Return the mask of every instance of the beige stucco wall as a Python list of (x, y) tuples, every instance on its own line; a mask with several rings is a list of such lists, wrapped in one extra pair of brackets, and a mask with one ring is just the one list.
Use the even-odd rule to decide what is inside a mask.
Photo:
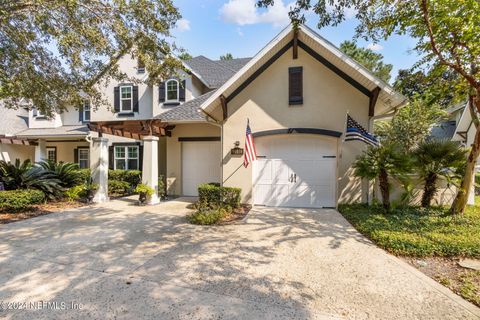
[[(179, 137), (219, 137), (221, 134), (221, 129), (217, 126), (207, 123), (192, 123), (190, 124), (177, 124), (175, 128), (172, 132), (172, 136), (166, 138), (167, 155), (166, 159), (167, 193), (170, 195), (177, 195), (181, 194), (182, 164), (182, 158), (181, 149), (182, 142), (177, 141)], [(191, 159), (191, 161), (201, 161), (201, 159)]]
[[(253, 132), (283, 128), (301, 127), (326, 129), (344, 132), (347, 112), (364, 127), (368, 127), (368, 108), (369, 98), (363, 94), (309, 55), (299, 48), (298, 59), (293, 60), (291, 48), (275, 62), (228, 104), (228, 118), (224, 125), (223, 148), (222, 152), (224, 161), (223, 174), (223, 183), (227, 186), (233, 186), (242, 188), (243, 202), (250, 202), (252, 197), (252, 167), (242, 168), (243, 157), (230, 157), (229, 153), (235, 141), (240, 141), (243, 146), (245, 135), (245, 129), (248, 117)], [(362, 184), (360, 180), (353, 177), (351, 165), (356, 156), (366, 147), (362, 142), (350, 142), (344, 143), (338, 138), (339, 154), (338, 175), (338, 197), (340, 202), (349, 202), (362, 200)], [(288, 106), (288, 67), (303, 66), (303, 95), (304, 103), (300, 106)], [(220, 114), (221, 110), (216, 110), (214, 114)]]
[(78, 147), (89, 147), (90, 145), (87, 141), (83, 142), (74, 141), (72, 142), (48, 142), (47, 140), (46, 146), (47, 148), (52, 147), (56, 147), (57, 157), (57, 161), (60, 162), (60, 161), (65, 162), (74, 162), (74, 149)]
[(0, 144), (0, 160), (9, 161), (14, 162), (18, 157), (22, 162), (27, 159), (34, 160), (34, 156), (35, 148), (34, 146), (28, 146), (8, 144)]

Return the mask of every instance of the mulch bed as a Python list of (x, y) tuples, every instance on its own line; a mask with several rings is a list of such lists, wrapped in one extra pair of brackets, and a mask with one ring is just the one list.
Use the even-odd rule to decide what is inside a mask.
[(243, 204), (238, 208), (234, 209), (233, 213), (227, 216), (218, 223), (220, 225), (224, 225), (233, 224), (244, 219), (247, 215), (250, 210), (251, 210), (252, 206), (250, 205)]
[(43, 204), (35, 205), (25, 211), (19, 212), (0, 212), (0, 224), (5, 224), (27, 219), (35, 217), (49, 214), (69, 209), (81, 207), (86, 205), (86, 203), (74, 201), (60, 201), (58, 202), (50, 202)]
[(422, 272), (467, 300), (480, 307), (480, 271), (475, 270), (462, 267), (458, 263), (461, 259), (456, 258), (424, 257), (426, 258), (403, 257), (401, 258)]

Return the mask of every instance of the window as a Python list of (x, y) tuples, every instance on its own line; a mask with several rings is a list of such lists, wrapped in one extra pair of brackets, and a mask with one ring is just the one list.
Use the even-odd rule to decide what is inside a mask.
[(143, 62), (143, 61), (140, 60), (142, 59), (138, 59), (137, 62), (137, 71), (140, 75), (141, 74), (145, 73), (145, 66)]
[(86, 122), (90, 121), (91, 111), (90, 102), (88, 101), (84, 101), (83, 106), (83, 121)]
[(132, 90), (132, 86), (121, 86), (120, 89), (120, 111), (123, 112), (132, 112), (133, 106)]
[(114, 151), (114, 169), (119, 170), (139, 170), (139, 146), (115, 146)]
[(167, 102), (172, 101), (178, 101), (179, 99), (179, 84), (177, 80), (171, 79), (173, 80), (168, 80), (166, 83), (166, 100)]
[(85, 169), (90, 167), (89, 160), (89, 149), (85, 148), (79, 148), (78, 151), (78, 162), (79, 166), (81, 169)]
[(303, 104), (303, 67), (290, 67), (289, 70), (289, 105), (298, 105)]
[(41, 118), (45, 118), (45, 115), (38, 109), (34, 109), (33, 114), (34, 117)]
[(57, 162), (56, 155), (56, 148), (54, 147), (47, 147), (46, 150), (47, 155), (47, 159), (48, 161)]

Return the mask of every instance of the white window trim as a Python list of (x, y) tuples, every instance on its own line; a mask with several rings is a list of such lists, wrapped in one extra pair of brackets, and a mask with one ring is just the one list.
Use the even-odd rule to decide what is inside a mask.
[[(88, 148), (78, 148), (77, 151), (78, 164), (80, 167), (80, 161), (83, 160), (87, 160), (87, 164), (86, 168), (89, 168), (90, 166), (90, 153)], [(86, 151), (84, 150), (88, 151), (87, 154), (88, 154), (88, 158), (86, 159), (81, 159), (80, 155), (81, 151)]]
[[(90, 103), (89, 101), (84, 101), (83, 106), (83, 111), (82, 109), (83, 115), (83, 117), (82, 115), (83, 122), (90, 122), (91, 120), (91, 115), (92, 115)], [(85, 113), (86, 115), (86, 105), (88, 105), (88, 109), (90, 116), (89, 120), (86, 120)]]
[[(174, 79), (170, 79), (165, 82), (165, 102), (169, 103), (170, 102), (179, 102), (179, 96), (180, 84), (178, 80)], [(175, 99), (169, 100), (168, 97), (168, 86), (169, 82), (173, 82), (172, 81), (177, 83), (177, 98)]]
[[(120, 104), (120, 109), (119, 113), (132, 113), (133, 111), (133, 86), (129, 85), (119, 86)], [(130, 91), (131, 95), (130, 99), (124, 98), (122, 98), (122, 88), (130, 88)], [(130, 100), (130, 109), (128, 110), (123, 110), (123, 105), (122, 101), (124, 101), (125, 100)]]
[[(118, 146), (114, 146), (113, 153), (114, 151), (114, 170), (117, 170), (117, 160), (125, 160), (125, 169), (123, 170), (140, 170), (139, 165), (141, 164), (139, 163), (140, 157), (140, 149), (138, 145), (116, 145)], [(128, 149), (129, 147), (133, 147), (137, 148), (137, 157), (135, 158), (129, 158), (128, 155)], [(137, 169), (132, 169), (128, 168), (128, 160), (133, 160), (131, 159), (136, 159), (137, 165)], [(125, 156), (121, 158), (117, 157), (116, 149), (118, 148), (124, 148), (124, 152)]]
[(35, 111), (35, 118), (46, 118), (46, 117), (39, 109), (35, 109), (36, 113)]
[(45, 160), (50, 160), (49, 157), (49, 151), (54, 151), (55, 155), (54, 163), (55, 162), (57, 162), (57, 149), (54, 147), (46, 147), (46, 157), (47, 159)]

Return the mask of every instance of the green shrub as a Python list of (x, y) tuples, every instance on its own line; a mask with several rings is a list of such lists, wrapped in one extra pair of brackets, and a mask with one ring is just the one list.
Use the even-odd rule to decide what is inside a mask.
[(166, 195), (166, 181), (165, 176), (161, 175), (160, 175), (158, 179), (158, 196), (162, 198), (163, 197)]
[(65, 196), (67, 200), (73, 201), (83, 199), (85, 198), (87, 194), (87, 191), (84, 183), (80, 185), (74, 186), (70, 188), (65, 191)]
[(131, 187), (130, 183), (126, 182), (127, 181), (108, 180), (108, 192), (110, 196), (123, 196), (129, 194), (130, 194), (132, 188)]
[(227, 210), (223, 208), (219, 208), (217, 209), (213, 209), (202, 211), (198, 211), (192, 214), (187, 216), (187, 219), (190, 223), (200, 225), (212, 225), (217, 223), (222, 219), (228, 214)]
[(148, 196), (150, 196), (154, 194), (155, 192), (156, 191), (147, 185), (141, 183), (139, 184), (138, 184), (134, 190), (135, 193), (143, 193)]
[(82, 184), (88, 181), (91, 177), (91, 170), (87, 168), (88, 169), (78, 169), (77, 172), (80, 182), (80, 184)]
[(198, 187), (199, 198), (199, 202), (202, 207), (206, 207), (213, 208), (229, 206), (233, 208), (237, 208), (240, 206), (241, 188), (226, 187), (222, 187), (215, 183), (210, 183), (208, 184), (203, 184)]
[(141, 184), (141, 171), (137, 170), (109, 170), (108, 174), (108, 178), (112, 180), (128, 182), (134, 189), (140, 182)]
[(43, 201), (45, 197), (44, 193), (39, 190), (11, 190), (9, 191), (0, 191), (0, 210), (17, 211), (28, 209), (32, 205), (37, 204)]

